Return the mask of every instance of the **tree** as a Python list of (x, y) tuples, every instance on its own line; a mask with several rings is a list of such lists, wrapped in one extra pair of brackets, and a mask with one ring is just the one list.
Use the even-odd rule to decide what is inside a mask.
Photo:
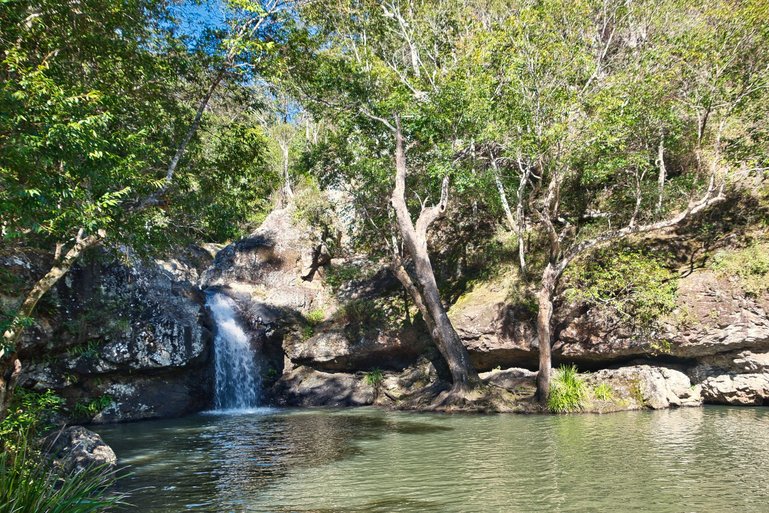
[[(438, 105), (432, 101), (441, 95), (441, 77), (453, 65), (452, 52), (460, 40), (462, 8), (442, 2), (392, 2), (384, 3), (312, 2), (302, 10), (303, 17), (313, 28), (297, 48), (297, 58), (290, 61), (298, 96), (320, 116), (333, 119), (337, 128), (350, 137), (347, 141), (353, 148), (358, 142), (367, 149), (349, 156), (346, 169), (356, 175), (339, 181), (355, 182), (353, 194), (367, 199), (358, 203), (363, 224), (377, 227), (379, 241), (388, 241), (392, 270), (419, 309), (432, 338), (449, 367), (455, 392), (464, 392), (480, 382), (466, 350), (450, 322), (440, 296), (428, 250), (428, 229), (448, 209), (449, 181), (458, 133), (453, 109), (436, 116)], [(408, 185), (420, 199), (416, 203), (409, 200), (406, 190)], [(428, 206), (430, 193), (441, 197), (434, 206)], [(410, 211), (415, 207), (419, 213), (415, 222)], [(313, 60), (305, 58), (312, 50)], [(337, 168), (337, 176), (346, 172)]]
[[(673, 228), (724, 199), (724, 187), (738, 169), (745, 169), (749, 160), (731, 158), (725, 153), (728, 128), (737, 126), (750, 101), (767, 88), (766, 31), (757, 21), (766, 15), (766, 5), (748, 2), (739, 9), (707, 2), (683, 6), (675, 2), (654, 3), (600, 2), (564, 2), (555, 0), (536, 4), (520, 3), (494, 25), (493, 35), (481, 41), (492, 60), (474, 72), (491, 76), (493, 94), (481, 99), (494, 114), (479, 144), (489, 156), (492, 168), (504, 163), (518, 190), (526, 193), (523, 203), (519, 192), (519, 223), (528, 217), (528, 228), (542, 241), (541, 248), (526, 248), (519, 235), (520, 266), (525, 269), (525, 253), (540, 250), (545, 256), (536, 294), (539, 355), (538, 398), (545, 402), (549, 393), (554, 297), (566, 267), (595, 248), (636, 235)], [(675, 178), (667, 170), (671, 161), (677, 165)], [(735, 131), (728, 138), (741, 138)]]
[[(30, 323), (37, 302), (70, 269), (84, 251), (108, 239), (114, 242), (147, 243), (154, 229), (163, 230), (178, 169), (199, 128), (205, 112), (218, 87), (225, 80), (261, 71), (261, 64), (272, 51), (276, 29), (271, 24), (283, 7), (277, 0), (261, 3), (232, 1), (233, 15), (228, 29), (214, 35), (215, 51), (194, 52), (174, 35), (166, 3), (161, 0), (131, 0), (118, 4), (104, 0), (85, 1), (76, 8), (66, 3), (44, 0), (3, 3), (4, 21), (0, 35), (6, 49), (0, 72), (2, 76), (0, 132), (0, 202), (3, 208), (2, 237), (53, 244), (55, 248), (52, 266), (28, 291), (17, 311), (7, 316), (0, 353), (0, 418), (4, 415), (21, 366), (17, 357), (23, 328)], [(184, 79), (185, 70), (199, 68), (207, 78), (202, 87)], [(193, 115), (187, 118), (187, 108), (192, 107)]]

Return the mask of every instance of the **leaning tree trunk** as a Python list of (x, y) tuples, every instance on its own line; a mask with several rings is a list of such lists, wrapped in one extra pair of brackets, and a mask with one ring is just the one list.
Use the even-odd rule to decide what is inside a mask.
[(443, 180), (440, 204), (422, 209), (416, 224), (412, 223), (405, 199), (405, 180), (407, 172), (404, 142), (398, 121), (395, 133), (396, 141), (396, 179), (391, 201), (396, 214), (397, 225), (407, 251), (415, 264), (416, 292), (422, 301), (414, 301), (427, 312), (426, 320), (431, 336), (449, 366), (455, 391), (470, 390), (479, 382), (479, 378), (470, 361), (469, 355), (449, 319), (445, 308), (442, 303), (427, 249), (427, 230), (430, 224), (441, 216), (445, 211), (448, 199), (448, 177)]
[(28, 293), (18, 311), (15, 315), (10, 327), (3, 334), (3, 343), (0, 349), (0, 420), (5, 417), (11, 399), (14, 386), (21, 370), (21, 366), (17, 353), (19, 344), (23, 331), (25, 321), (31, 317), (38, 302), (71, 268), (82, 253), (89, 248), (95, 246), (101, 239), (101, 235), (91, 235), (83, 238), (79, 238), (61, 259), (57, 261), (43, 277), (39, 279)]

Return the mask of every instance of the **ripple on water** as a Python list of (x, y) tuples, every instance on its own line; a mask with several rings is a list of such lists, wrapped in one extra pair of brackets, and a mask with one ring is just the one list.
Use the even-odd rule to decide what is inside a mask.
[(170, 421), (157, 421), (106, 427), (101, 433), (134, 473), (122, 485), (136, 491), (130, 500), (146, 513), (286, 511), (325, 512), (532, 512), (650, 511), (661, 512), (766, 511), (769, 451), (769, 409), (714, 408), (632, 412), (600, 416), (460, 416), (383, 412), (369, 409), (347, 410), (267, 410), (230, 415), (211, 414)]

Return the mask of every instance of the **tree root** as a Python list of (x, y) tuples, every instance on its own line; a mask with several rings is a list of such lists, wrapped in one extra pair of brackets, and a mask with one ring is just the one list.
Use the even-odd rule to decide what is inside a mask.
[(443, 381), (438, 381), (401, 398), (393, 407), (399, 410), (426, 411), (452, 413), (466, 412), (475, 413), (537, 412), (541, 408), (529, 397), (522, 397), (504, 388), (483, 383), (473, 386), (454, 386)]

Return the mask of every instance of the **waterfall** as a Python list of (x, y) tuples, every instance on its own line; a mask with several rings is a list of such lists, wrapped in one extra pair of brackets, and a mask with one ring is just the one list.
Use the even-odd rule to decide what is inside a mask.
[(216, 331), (214, 343), (215, 378), (215, 410), (241, 410), (258, 407), (261, 384), (261, 375), (258, 362), (249, 342), (249, 338), (237, 321), (234, 301), (226, 295), (215, 292), (208, 292), (206, 303), (212, 314)]

